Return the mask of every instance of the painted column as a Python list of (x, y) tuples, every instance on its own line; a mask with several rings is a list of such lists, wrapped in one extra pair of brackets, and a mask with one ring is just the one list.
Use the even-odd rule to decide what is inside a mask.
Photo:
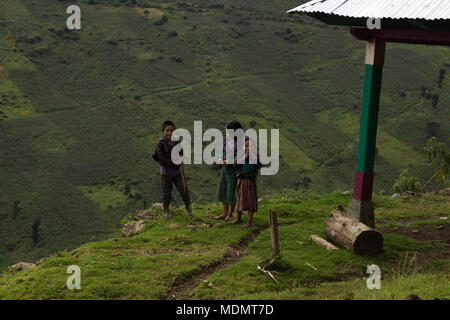
[(376, 146), (376, 140), (378, 117), (379, 104), (382, 80), (382, 72), (384, 63), (385, 51), (385, 41), (375, 38), (366, 42), (365, 74), (363, 98), (361, 115), (360, 132), (358, 151), (357, 168), (355, 175), (353, 199), (350, 201), (349, 210), (350, 216), (359, 221), (371, 227), (375, 228), (374, 209), (372, 199), (372, 194), (374, 178), (374, 162)]

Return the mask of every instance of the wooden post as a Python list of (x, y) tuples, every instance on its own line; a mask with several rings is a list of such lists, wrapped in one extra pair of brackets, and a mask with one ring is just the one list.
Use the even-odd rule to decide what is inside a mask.
[(360, 133), (358, 150), (357, 169), (355, 174), (353, 199), (351, 200), (349, 214), (352, 218), (365, 224), (370, 227), (375, 228), (374, 210), (372, 199), (372, 195), (374, 176), (374, 162), (376, 146), (376, 140), (378, 116), (380, 93), (381, 93), (382, 73), (384, 63), (385, 51), (385, 41), (375, 38), (366, 42), (365, 72), (364, 89), (361, 116)]
[(268, 217), (269, 219), (269, 227), (270, 231), (271, 241), (273, 252), (273, 257), (275, 258), (279, 258), (280, 256), (279, 241), (277, 220), (276, 211), (271, 209), (270, 208)]

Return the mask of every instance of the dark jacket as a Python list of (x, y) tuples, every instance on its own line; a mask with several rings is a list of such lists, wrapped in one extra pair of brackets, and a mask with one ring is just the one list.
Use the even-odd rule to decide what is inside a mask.
[[(158, 141), (158, 142), (157, 146), (156, 146), (154, 154), (152, 156), (155, 161), (159, 162), (162, 166), (169, 167), (177, 167), (180, 165), (177, 165), (172, 162), (171, 155), (171, 151), (169, 150), (169, 146), (167, 142), (162, 138)], [(176, 145), (181, 142), (176, 140), (173, 146), (177, 146)], [(180, 155), (183, 155), (183, 151), (181, 148)]]

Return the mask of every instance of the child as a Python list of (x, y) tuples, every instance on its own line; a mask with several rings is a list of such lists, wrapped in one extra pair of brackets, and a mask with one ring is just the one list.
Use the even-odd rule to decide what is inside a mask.
[[(257, 212), (258, 206), (257, 186), (256, 182), (258, 170), (262, 167), (255, 149), (255, 153), (250, 154), (250, 145), (251, 143), (253, 148), (253, 141), (247, 137), (246, 137), (244, 146), (245, 150), (244, 158), (245, 162), (244, 164), (239, 164), (238, 160), (235, 161), (236, 175), (238, 179), (236, 192), (237, 204), (237, 217), (235, 221), (231, 222), (231, 224), (236, 224), (241, 221), (242, 211), (248, 210), (248, 222), (241, 227), (246, 228), (251, 227), (253, 223), (253, 216), (254, 212)], [(251, 164), (249, 159), (254, 159), (256, 156), (256, 164)]]
[[(159, 141), (156, 147), (153, 157), (156, 161), (160, 163), (161, 183), (163, 194), (163, 202), (164, 214), (166, 218), (173, 218), (169, 211), (169, 207), (171, 199), (172, 187), (172, 183), (174, 184), (180, 193), (184, 202), (186, 209), (188, 215), (192, 215), (191, 204), (189, 192), (184, 176), (182, 164), (177, 165), (172, 162), (171, 153), (174, 146), (181, 142), (179, 141), (175, 142), (171, 140), (173, 131), (175, 130), (175, 126), (173, 122), (168, 120), (162, 123), (162, 130), (163, 136)], [(181, 149), (180, 153), (182, 157), (183, 152)]]
[[(222, 171), (219, 184), (218, 193), (218, 201), (222, 202), (223, 208), (223, 214), (219, 216), (213, 218), (217, 220), (223, 220), (228, 221), (232, 219), (232, 215), (235, 207), (236, 201), (236, 187), (237, 183), (236, 174), (234, 166), (234, 159), (230, 159), (230, 162), (226, 158), (226, 150), (234, 150), (234, 157), (236, 156), (237, 148), (237, 140), (236, 138), (227, 145), (225, 140), (222, 158), (218, 160), (219, 164), (223, 165)], [(233, 120), (228, 122), (225, 129), (231, 129), (235, 130), (242, 129), (242, 125), (237, 120)], [(228, 131), (227, 136), (228, 138)]]

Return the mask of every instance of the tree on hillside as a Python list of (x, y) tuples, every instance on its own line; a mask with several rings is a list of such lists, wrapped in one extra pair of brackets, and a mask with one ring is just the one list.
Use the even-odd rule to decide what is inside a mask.
[(415, 192), (422, 192), (433, 181), (441, 183), (445, 186), (449, 185), (450, 169), (450, 154), (446, 149), (445, 143), (441, 142), (438, 138), (433, 137), (428, 140), (426, 145), (423, 150), (425, 155), (433, 168), (433, 173), (426, 183), (422, 186), (418, 178), (410, 173), (409, 169), (402, 169), (400, 174), (393, 186), (393, 190), (398, 193), (403, 193), (408, 191)]
[(427, 138), (436, 137), (437, 137), (439, 132), (440, 126), (440, 124), (436, 122), (428, 122), (427, 121), (425, 130), (426, 136)]
[(21, 210), (21, 208), (19, 206), (20, 201), (19, 200), (15, 200), (13, 203), (13, 217), (14, 219), (17, 218), (18, 215)]
[(410, 173), (409, 169), (402, 169), (398, 178), (395, 182), (393, 186), (393, 188), (394, 192), (399, 193), (401, 194), (409, 191), (410, 192), (422, 192), (423, 188), (420, 186), (420, 182), (418, 178)]
[(441, 69), (440, 72), (438, 82), (438, 88), (442, 88), (442, 84), (445, 76), (446, 71), (445, 69)]
[(432, 137), (428, 141), (424, 148), (424, 152), (429, 161), (432, 165), (434, 169), (434, 172), (431, 178), (425, 183), (424, 188), (432, 181), (434, 180), (437, 182), (442, 181), (444, 185), (449, 185), (450, 167), (450, 153), (446, 149), (445, 143), (441, 142), (438, 138)]
[(33, 222), (32, 227), (32, 233), (33, 245), (35, 245), (39, 242), (40, 238), (39, 231), (40, 221), (40, 217), (39, 217)]

